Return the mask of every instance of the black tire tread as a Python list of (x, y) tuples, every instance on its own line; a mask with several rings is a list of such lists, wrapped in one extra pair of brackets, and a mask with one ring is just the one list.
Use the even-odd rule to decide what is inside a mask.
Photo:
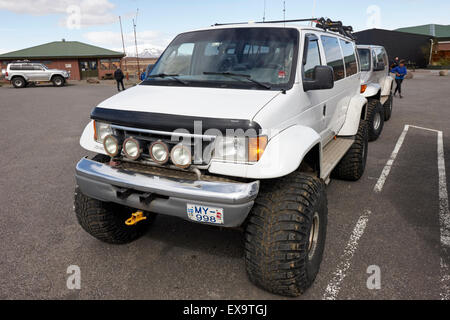
[[(368, 126), (366, 120), (361, 120), (359, 127), (358, 132), (355, 138), (355, 141), (349, 150), (333, 171), (332, 176), (338, 179), (350, 181), (356, 181), (360, 179), (364, 173), (367, 156), (368, 140)], [(365, 156), (363, 153), (364, 147), (365, 145), (366, 151)]]
[[(310, 226), (314, 213), (313, 208), (320, 200), (325, 202), (321, 205), (327, 206), (326, 201), (325, 186), (321, 179), (297, 172), (262, 186), (247, 225), (245, 236), (245, 257), (247, 273), (251, 281), (261, 288), (276, 294), (293, 297), (298, 296), (311, 286), (317, 273), (310, 278), (307, 273), (306, 264)], [(319, 245), (316, 250), (322, 260), (323, 246)], [(326, 217), (322, 224), (326, 229)]]
[[(77, 220), (83, 229), (91, 235), (101, 241), (112, 244), (124, 244), (129, 243), (137, 239), (143, 235), (154, 220), (154, 214), (146, 212), (147, 220), (142, 221), (134, 226), (126, 226), (125, 221), (136, 209), (129, 208), (118, 204), (105, 202), (90, 198), (83, 194), (77, 186), (75, 192), (74, 206)], [(96, 155), (92, 160), (100, 162), (107, 162), (110, 158), (104, 155)]]
[[(378, 139), (383, 129), (384, 125), (385, 113), (384, 108), (380, 101), (376, 99), (369, 99), (368, 105), (367, 108), (367, 114), (366, 118), (368, 125), (368, 137), (369, 141), (374, 141)], [(379, 130), (375, 131), (373, 128), (373, 121), (376, 113), (380, 113), (380, 125)]]

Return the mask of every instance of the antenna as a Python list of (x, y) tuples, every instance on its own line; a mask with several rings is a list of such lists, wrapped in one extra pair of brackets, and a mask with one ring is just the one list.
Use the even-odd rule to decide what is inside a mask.
[[(314, 0), (313, 1), (313, 6), (312, 13), (312, 17), (316, 17), (315, 16), (316, 2), (318, 1)], [(313, 26), (313, 21), (311, 21), (311, 26)]]
[(135, 19), (133, 19), (134, 34), (135, 40), (136, 59), (137, 63), (137, 75), (141, 74), (140, 73), (140, 69), (139, 58), (137, 42), (136, 29), (137, 20), (139, 11), (139, 9), (137, 9)]
[[(124, 40), (123, 31), (122, 25), (121, 16), (119, 16), (120, 27), (121, 31), (122, 42), (124, 55), (126, 56), (127, 55), (126, 53)], [(124, 59), (125, 69), (126, 72), (127, 70), (126, 59)]]
[(266, 16), (266, 0), (264, 0), (264, 5), (263, 18), (263, 22), (265, 22)]
[(284, 25), (285, 27), (286, 15), (286, 1), (283, 1), (283, 17)]

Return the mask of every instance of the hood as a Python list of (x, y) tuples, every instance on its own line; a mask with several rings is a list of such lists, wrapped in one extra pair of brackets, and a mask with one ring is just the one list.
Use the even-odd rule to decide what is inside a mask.
[(68, 73), (68, 71), (59, 69), (48, 69), (47, 71), (51, 72), (64, 73)]
[(168, 86), (157, 86), (139, 85), (126, 90), (104, 101), (98, 105), (98, 108), (143, 112), (178, 115), (185, 116), (211, 118), (234, 119), (252, 120), (259, 110), (262, 108), (281, 92), (276, 91), (264, 90), (221, 89), (215, 88), (180, 87)]

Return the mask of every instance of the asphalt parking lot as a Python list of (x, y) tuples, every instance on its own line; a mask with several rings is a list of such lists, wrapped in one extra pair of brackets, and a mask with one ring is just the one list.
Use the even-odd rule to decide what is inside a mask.
[[(0, 299), (277, 299), (281, 298), (254, 287), (247, 278), (243, 258), (243, 237), (239, 230), (218, 229), (160, 215), (146, 236), (129, 245), (114, 246), (98, 242), (80, 228), (73, 213), (74, 168), (78, 160), (87, 153), (79, 146), (79, 138), (93, 107), (102, 100), (116, 93), (114, 86), (94, 85), (73, 85), (62, 88), (36, 87), (17, 90), (8, 86), (0, 87), (0, 186)], [(433, 74), (418, 73), (404, 84), (404, 99), (395, 98), (393, 118), (387, 123), (380, 139), (370, 144), (367, 168), (361, 181), (354, 183), (333, 180), (328, 188), (329, 218), (325, 253), (320, 272), (313, 287), (299, 299), (450, 299), (449, 244), (449, 225), (447, 191), (450, 161), (450, 77), (439, 77)], [(70, 290), (66, 287), (67, 269), (71, 265), (79, 265), (81, 272), (81, 290)], [(381, 278), (380, 289), (368, 290), (367, 283), (369, 266), (379, 266)]]

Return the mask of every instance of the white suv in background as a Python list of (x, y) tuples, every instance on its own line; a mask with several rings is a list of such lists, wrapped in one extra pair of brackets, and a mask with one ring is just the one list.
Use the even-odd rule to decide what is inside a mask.
[(64, 86), (66, 80), (70, 78), (70, 72), (65, 70), (50, 69), (43, 64), (39, 63), (34, 63), (27, 61), (19, 61), (8, 64), (7, 68), (4, 72), (6, 80), (11, 81), (12, 85), (16, 88), (24, 88), (30, 83), (52, 82), (54, 86), (59, 87)]
[(380, 136), (384, 125), (384, 121), (388, 121), (391, 117), (393, 104), (393, 95), (392, 90), (393, 84), (393, 80), (389, 73), (389, 59), (385, 48), (381, 46), (371, 45), (357, 45), (361, 66), (361, 93), (369, 100), (367, 121), (369, 126), (369, 140), (374, 141)]

